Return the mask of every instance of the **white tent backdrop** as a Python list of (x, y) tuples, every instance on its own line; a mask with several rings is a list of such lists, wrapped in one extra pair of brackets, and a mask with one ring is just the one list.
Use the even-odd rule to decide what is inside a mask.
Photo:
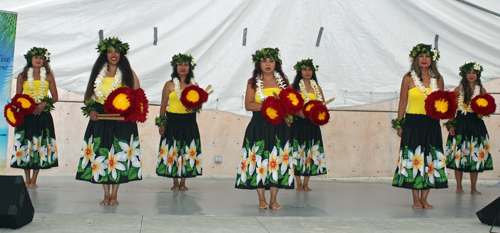
[[(263, 47), (280, 47), (285, 72), (292, 81), (295, 75), (293, 67), (298, 60), (312, 57), (319, 68), (317, 74), (326, 98), (338, 98), (328, 107), (343, 107), (361, 105), (393, 99), (398, 96), (402, 76), (409, 70), (409, 52), (416, 43), (434, 44), (435, 34), (439, 34), (439, 49), (442, 55), (438, 65), (448, 89), (459, 83), (458, 67), (467, 62), (476, 61), (485, 67), (482, 77), (483, 81), (500, 78), (500, 17), (491, 14), (457, 1), (447, 0), (382, 1), (364, 0), (337, 1), (329, 0), (312, 1), (290, 0), (265, 1), (223, 0), (172, 1), (114, 0), (101, 1), (77, 0), (1, 0), (1, 10), (18, 12), (14, 73), (19, 73), (25, 64), (23, 54), (33, 46), (46, 47), (51, 53), (51, 65), (55, 74), (58, 87), (82, 94), (85, 90), (92, 65), (97, 57), (96, 48), (99, 30), (104, 30), (104, 37), (115, 36), (130, 44), (129, 59), (151, 103), (159, 104), (164, 83), (169, 80), (172, 69), (170, 65), (171, 56), (180, 52), (192, 54), (197, 64), (194, 72), (197, 82), (203, 87), (212, 84), (215, 91), (203, 108), (249, 116), (242, 103), (247, 81), (253, 69), (251, 54)], [(496, 0), (470, 0), (475, 4), (499, 13), (500, 7)], [(153, 27), (158, 27), (158, 44), (153, 46)], [(320, 47), (315, 47), (320, 27), (324, 27)], [(247, 28), (246, 46), (242, 45), (244, 28)]]

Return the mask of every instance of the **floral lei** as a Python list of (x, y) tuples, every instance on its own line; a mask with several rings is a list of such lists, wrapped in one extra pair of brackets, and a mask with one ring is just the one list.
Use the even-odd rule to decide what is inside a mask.
[(117, 67), (116, 73), (114, 77), (114, 79), (111, 85), (111, 89), (104, 95), (101, 89), (102, 87), (102, 83), (108, 70), (108, 64), (107, 62), (103, 64), (103, 65), (99, 72), (99, 73), (94, 83), (94, 94), (95, 92), (97, 98), (107, 97), (110, 93), (121, 85), (122, 79), (122, 74), (121, 70)]
[[(257, 77), (257, 87), (256, 91), (261, 101), (264, 102), (264, 101), (266, 97), (263, 92), (263, 85), (262, 76), (260, 73)], [(282, 78), (282, 76), (276, 71), (274, 71), (274, 77), (275, 77), (280, 88), (281, 89), (287, 88), (286, 87), (286, 85)]]
[(433, 77), (431, 78), (430, 83), (430, 87), (431, 91), (429, 93), (425, 88), (419, 77), (417, 76), (415, 71), (413, 69), (411, 72), (411, 78), (412, 78), (415, 85), (419, 91), (423, 92), (423, 94), (426, 98), (427, 96), (427, 95), (435, 91), (439, 90), (438, 86), (437, 85), (437, 79)]
[(34, 81), (34, 77), (33, 72), (34, 74), (34, 69), (30, 66), (27, 73), (28, 77), (27, 82), (28, 80), (28, 85), (30, 89), (30, 96), (38, 103), (41, 101), (44, 96), (44, 90), (46, 86), (47, 83), (46, 78), (46, 71), (45, 67), (41, 67), (40, 70), (40, 84), (39, 93), (40, 94), (36, 95), (35, 94), (34, 88), (35, 90)]
[[(182, 90), (181, 92), (180, 82), (179, 78), (175, 77), (173, 80), (174, 84), (174, 89), (176, 93), (178, 99), (180, 100), (181, 98)], [(194, 77), (193, 76), (190, 80), (190, 84), (193, 84), (194, 86), (195, 82)]]
[[(464, 103), (464, 95), (463, 88), (464, 87), (460, 86), (460, 94), (458, 98), (458, 110), (462, 111), (462, 113), (466, 115), (469, 112), (473, 112), (470, 106), (470, 102), (469, 105), (468, 105)], [(476, 84), (474, 88), (473, 97), (472, 95), (471, 100), (475, 98), (476, 96), (480, 94), (480, 90), (481, 88)]]
[[(310, 82), (311, 85), (314, 90), (316, 97), (318, 101), (322, 102), (323, 100), (321, 93), (319, 90), (319, 86), (318, 88), (316, 81), (311, 79)], [(310, 101), (303, 79), (299, 82), (299, 84), (301, 92), (305, 99), (304, 103), (305, 102), (306, 103)]]

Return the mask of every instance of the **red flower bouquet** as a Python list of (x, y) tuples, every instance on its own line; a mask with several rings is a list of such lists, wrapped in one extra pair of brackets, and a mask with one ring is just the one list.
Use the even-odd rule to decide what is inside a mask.
[(489, 115), (495, 112), (496, 110), (496, 105), (495, 100), (492, 96), (488, 94), (483, 94), (485, 95), (478, 95), (474, 98), (471, 101), (471, 108), (475, 113), (485, 115)]
[(16, 127), (17, 127), (23, 124), (24, 120), (24, 115), (19, 111), (19, 108), (15, 107), (13, 103), (10, 103), (6, 105), (4, 109), (4, 115), (7, 121), (11, 126)]
[(426, 114), (431, 117), (435, 119), (450, 119), (454, 117), (457, 109), (456, 97), (454, 93), (449, 91), (435, 91), (428, 95), (425, 101), (425, 106)]
[(311, 111), (314, 106), (318, 105), (322, 105), (322, 103), (316, 100), (312, 100), (308, 102), (304, 105), (304, 106), (302, 110), (304, 115), (306, 118), (310, 118)]
[(284, 89), (280, 91), (279, 95), (279, 99), (284, 107), (287, 114), (291, 114), (293, 115), (299, 113), (302, 109), (304, 104), (304, 100), (300, 94), (295, 90), (294, 89), (289, 87)]
[(325, 105), (321, 104), (315, 104), (310, 110), (309, 119), (316, 125), (321, 126), (327, 124), (330, 118), (329, 110), (327, 109)]
[(11, 102), (19, 111), (20, 113), (24, 115), (28, 115), (34, 112), (34, 111), (36, 104), (33, 98), (26, 94), (17, 94), (12, 98)]
[(263, 116), (265, 120), (271, 123), (271, 124), (278, 125), (285, 119), (286, 115), (286, 114), (279, 100), (272, 96), (268, 96), (270, 97), (267, 97), (262, 105), (261, 110)]
[(180, 100), (184, 107), (189, 110), (194, 110), (200, 108), (204, 102), (205, 103), (208, 99), (208, 94), (206, 91), (199, 87), (195, 85), (191, 85), (187, 87), (182, 91), (182, 92)]

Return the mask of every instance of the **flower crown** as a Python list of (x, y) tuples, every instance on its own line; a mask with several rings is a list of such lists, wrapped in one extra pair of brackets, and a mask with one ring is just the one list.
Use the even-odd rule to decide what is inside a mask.
[(483, 67), (479, 64), (475, 62), (469, 62), (471, 63), (466, 63), (459, 68), (460, 71), (459, 75), (463, 77), (465, 77), (466, 76), (468, 71), (470, 71), (474, 70), (478, 76), (478, 78), (480, 77), (482, 70), (483, 72)]
[(115, 37), (108, 37), (108, 38), (100, 40), (96, 48), (99, 54), (100, 53), (110, 51), (114, 49), (124, 55), (126, 55), (129, 49), (129, 44), (127, 43), (123, 43), (119, 38)]
[(267, 57), (275, 61), (278, 61), (281, 65), (282, 63), (280, 52), (278, 48), (262, 48), (261, 50), (257, 50), (252, 56), (253, 63), (257, 63), (261, 61), (265, 61)]
[(312, 59), (308, 58), (309, 59), (305, 59), (298, 62), (296, 64), (294, 67), (294, 70), (299, 71), (306, 68), (306, 67), (310, 67), (312, 70), (317, 71), (318, 71), (319, 66), (315, 65), (315, 64)]
[(38, 47), (34, 47), (30, 49), (24, 56), (27, 62), (30, 63), (33, 56), (43, 56), (43, 59), (48, 62), (50, 62), (50, 58), (49, 56), (50, 54), (46, 48)]
[(191, 72), (195, 68), (196, 64), (194, 61), (194, 59), (191, 54), (184, 54), (178, 53), (180, 54), (177, 54), (172, 57), (171, 66), (173, 67), (182, 63), (183, 62), (187, 62), (185, 63), (190, 64), (190, 68)]
[(440, 56), (440, 52), (436, 50), (430, 45), (423, 44), (419, 44), (415, 46), (414, 46), (409, 55), (410, 58), (414, 58), (420, 54), (424, 53), (433, 58), (431, 59), (434, 61), (435, 61), (439, 60)]

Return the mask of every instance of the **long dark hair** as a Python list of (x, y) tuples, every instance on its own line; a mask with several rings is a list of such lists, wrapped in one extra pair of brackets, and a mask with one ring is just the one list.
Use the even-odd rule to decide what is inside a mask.
[[(191, 78), (194, 78), (194, 74), (191, 68), (191, 64), (189, 64), (189, 71), (186, 77), (185, 82), (186, 84), (190, 84), (191, 80)], [(180, 81), (180, 79), (179, 75), (177, 71), (177, 65), (175, 65), (171, 67), (173, 67), (173, 71), (171, 75), (171, 80), (173, 80), (175, 78), (179, 78)]]
[[(460, 82), (461, 89), (463, 90), (464, 96), (464, 102), (465, 104), (469, 104), (472, 98), (473, 92), (472, 88), (471, 88), (467, 79), (467, 74), (465, 74), (462, 78)], [(480, 86), (480, 87), (482, 91), (483, 87), (480, 77), (481, 76), (479, 72), (479, 75), (476, 71), (472, 70), (472, 72), (475, 72), (477, 76), (477, 78), (475, 82), (476, 85)]]
[[(21, 71), (21, 76), (24, 82), (25, 81), (27, 80), (27, 73), (29, 68), (33, 67), (33, 66), (31, 61), (28, 61), (27, 65), (24, 67), (22, 73)], [(42, 66), (45, 67), (46, 71), (46, 74), (53, 74), (49, 63), (48, 61), (44, 60)]]
[[(300, 81), (304, 78), (303, 77), (301, 73), (301, 70), (298, 70), (293, 82), (292, 87), (294, 89), (298, 91), (300, 91), (300, 84), (299, 86)], [(313, 70), (312, 68), (313, 74), (311, 78), (313, 80), (319, 85), (316, 75), (314, 68)]]
[[(252, 88), (255, 89), (257, 88), (257, 77), (258, 75), (262, 75), (262, 70), (260, 66), (260, 62), (256, 62), (258, 63), (255, 63), (255, 69), (254, 67), (252, 78), (249, 79), (248, 83), (251, 84)], [(282, 70), (282, 68), (281, 64), (277, 61), (275, 61), (275, 71), (277, 71), (282, 77), (287, 87), (290, 85), (287, 77)]]
[[(91, 73), (85, 94), (85, 100), (90, 99), (94, 93), (94, 84), (97, 77), (102, 67), (107, 61), (107, 51), (103, 51), (99, 56), (95, 62)], [(117, 68), (121, 70), (122, 74), (122, 86), (133, 88), (134, 86), (134, 82), (133, 73), (129, 61), (123, 53), (120, 53), (120, 57), (117, 66)]]

